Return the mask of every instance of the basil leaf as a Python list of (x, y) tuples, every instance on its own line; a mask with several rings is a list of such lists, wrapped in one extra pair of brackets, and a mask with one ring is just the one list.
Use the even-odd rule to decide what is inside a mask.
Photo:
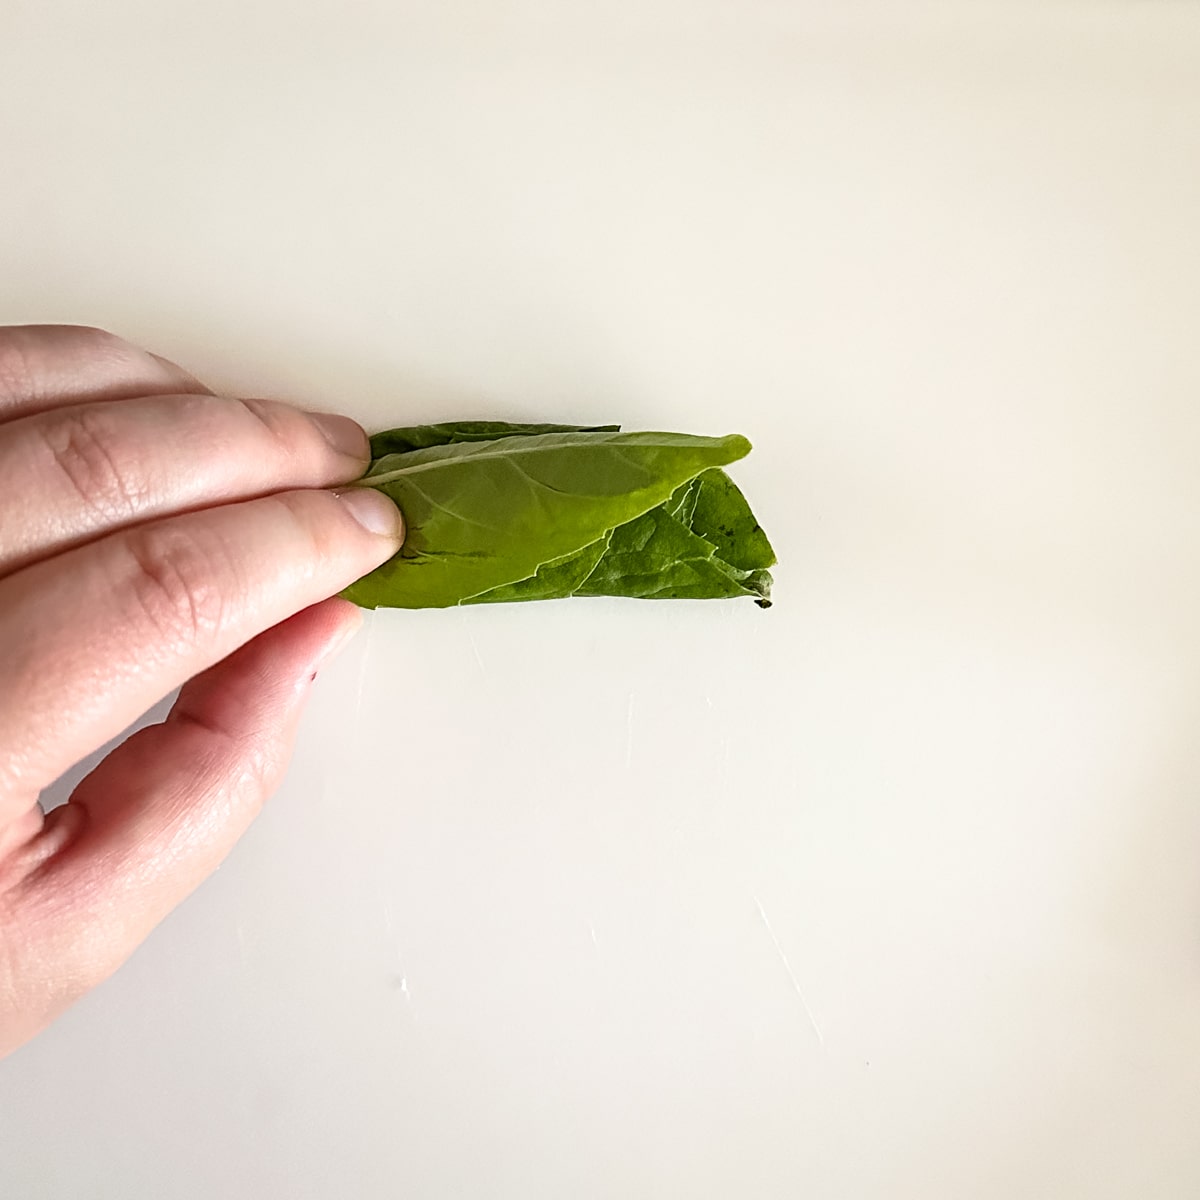
[(572, 553), (540, 565), (532, 576), (485, 592), (462, 602), (466, 604), (564, 598), (577, 594), (586, 581), (591, 577), (608, 546), (612, 531), (601, 538)]
[[(474, 597), (464, 603), (560, 598), (576, 595), (602, 595), (664, 599), (753, 597), (761, 607), (770, 607), (771, 577), (766, 570), (749, 563), (774, 563), (774, 554), (739, 489), (724, 472), (713, 468), (678, 489), (668, 501), (612, 531), (607, 537), (568, 556), (542, 565), (533, 577)], [(706, 539), (694, 521), (701, 490), (714, 494), (722, 503), (720, 510), (711, 498), (706, 505), (706, 515), (718, 516), (718, 537), (728, 548), (723, 557), (717, 543)]]
[(622, 595), (661, 599), (753, 597), (761, 607), (770, 607), (771, 578), (766, 568), (774, 564), (774, 553), (739, 489), (723, 471), (713, 469), (705, 472), (679, 490), (668, 502), (614, 531), (606, 551), (593, 571), (574, 593), (580, 595)]
[(655, 433), (620, 433), (616, 426), (588, 428), (484, 422), (458, 422), (388, 431), (371, 439), (378, 455), (359, 485), (379, 487), (393, 497), (406, 515), (407, 535), (402, 552), (343, 593), (363, 606), (428, 607), (587, 595), (613, 595), (661, 598), (702, 598), (751, 595), (764, 607), (769, 603), (771, 548), (739, 490), (719, 468), (747, 454), (750, 444), (736, 434), (721, 438)]
[(715, 546), (717, 555), (732, 567), (747, 571), (764, 570), (776, 563), (775, 552), (739, 488), (724, 471), (710, 470), (697, 477), (693, 483), (694, 493), (686, 520), (691, 530)]
[(372, 458), (377, 459), (391, 453), (402, 453), (434, 446), (469, 441), (493, 440), (501, 437), (526, 436), (556, 432), (617, 432), (621, 427), (617, 425), (580, 426), (543, 423), (519, 424), (504, 422), (476, 420), (397, 428), (373, 435), (370, 440)]

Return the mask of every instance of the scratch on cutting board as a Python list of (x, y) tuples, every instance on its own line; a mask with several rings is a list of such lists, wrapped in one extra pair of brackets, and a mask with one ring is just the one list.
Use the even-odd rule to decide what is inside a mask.
[(379, 889), (379, 898), (387, 933), (391, 942), (396, 961), (396, 968), (392, 978), (392, 983), (399, 991), (409, 1006), (413, 1003), (409, 989), (399, 939), (395, 932), (392, 907), (389, 899), (382, 885)]
[(596, 932), (593, 924), (589, 921), (588, 926), (591, 941), (594, 948), (599, 949)]
[(366, 637), (364, 649), (360, 661), (354, 710), (354, 728), (359, 729), (359, 723), (358, 719), (362, 710), (366, 676), (372, 657), (371, 651), (377, 618), (375, 612), (366, 612), (365, 617), (366, 627)]
[(471, 627), (471, 619), (464, 607), (458, 607), (458, 613), (466, 634), (472, 653), (481, 675), (486, 678), (488, 672), (480, 652)]
[(819, 1045), (824, 1048), (825, 1044), (824, 1037), (795, 974), (771, 925), (764, 907), (758, 896), (752, 893), (760, 918), (798, 998), (809, 1023), (814, 1031)]

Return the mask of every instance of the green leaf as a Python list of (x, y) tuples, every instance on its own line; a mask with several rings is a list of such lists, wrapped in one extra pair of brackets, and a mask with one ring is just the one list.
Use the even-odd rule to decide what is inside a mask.
[(611, 532), (577, 551), (540, 565), (533, 576), (487, 591), (462, 602), (467, 604), (565, 598), (578, 594), (581, 587), (591, 576), (605, 552), (611, 536)]
[[(615, 530), (606, 551), (592, 573), (574, 593), (580, 595), (624, 595), (661, 599), (706, 598), (753, 596), (761, 607), (769, 607), (771, 578), (766, 568), (774, 564), (775, 556), (739, 489), (722, 470), (708, 470), (677, 491), (666, 504)], [(717, 533), (709, 534), (713, 522)]]
[[(654, 599), (734, 598), (742, 595), (753, 597), (761, 607), (770, 607), (771, 576), (765, 568), (773, 564), (774, 554), (739, 489), (723, 471), (712, 468), (680, 487), (665, 503), (612, 531), (608, 536), (568, 556), (542, 565), (531, 578), (471, 598), (467, 603), (559, 598), (577, 595), (607, 595)], [(719, 540), (729, 548), (724, 558), (717, 544), (700, 535), (694, 522), (701, 491), (709, 493), (705, 511), (718, 519)], [(729, 537), (722, 531), (746, 529), (746, 538)]]
[(407, 452), (439, 445), (470, 441), (492, 440), (505, 437), (533, 435), (556, 432), (615, 432), (620, 430), (620, 425), (582, 426), (541, 423), (524, 424), (493, 421), (474, 420), (398, 428), (372, 435), (370, 439), (372, 459), (377, 459), (389, 454)]
[(689, 521), (692, 530), (715, 546), (717, 555), (732, 567), (745, 571), (765, 570), (775, 564), (776, 558), (773, 548), (740, 489), (724, 471), (712, 470), (704, 473), (695, 480), (696, 492)]
[[(406, 517), (406, 543), (398, 555), (347, 590), (346, 596), (363, 606), (438, 607), (475, 601), (571, 595), (587, 581), (579, 579), (597, 542), (602, 545), (589, 577), (609, 552), (604, 540), (621, 527), (665, 503), (679, 489), (709, 469), (736, 461), (750, 451), (749, 443), (737, 434), (715, 439), (684, 434), (587, 431), (517, 434), (508, 427), (491, 426), (489, 440), (470, 440), (474, 430), (467, 423), (440, 427), (424, 436), (431, 444), (378, 457), (359, 485), (378, 487), (394, 498)], [(654, 594), (633, 570), (627, 550), (619, 572), (607, 573), (614, 580), (625, 576), (623, 595)], [(663, 585), (683, 589), (682, 594), (731, 595), (728, 586), (706, 593), (691, 575)], [(421, 431), (408, 430), (390, 444), (414, 444)], [(516, 593), (499, 590), (518, 586)]]
[(642, 598), (730, 597), (742, 594), (739, 582), (720, 561), (714, 558), (715, 547), (694, 533), (660, 507), (614, 531), (609, 547), (594, 571), (576, 592), (582, 595), (605, 595), (618, 594)]

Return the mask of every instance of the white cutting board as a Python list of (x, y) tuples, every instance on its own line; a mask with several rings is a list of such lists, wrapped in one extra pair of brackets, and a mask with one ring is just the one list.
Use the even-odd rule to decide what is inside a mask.
[(7, 0), (0, 47), (0, 320), (102, 323), (225, 388), (347, 410), (371, 426), (481, 415), (749, 434), (758, 448), (736, 471), (781, 554), (776, 606), (597, 602), (378, 615), (318, 686), (291, 776), (234, 856), (106, 986), (0, 1069), (0, 1194), (23, 1200), (429, 1200), (1032, 1197), (1193, 1197), (1200, 1189), (1200, 761), (1200, 479), (1200, 10), (1184, 4), (843, 5), (771, 2), (498, 3)]

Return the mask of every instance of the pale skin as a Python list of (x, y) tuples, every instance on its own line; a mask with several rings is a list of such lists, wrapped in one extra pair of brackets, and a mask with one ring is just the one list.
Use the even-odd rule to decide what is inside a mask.
[[(398, 509), (376, 490), (342, 487), (365, 471), (369, 446), (361, 427), (344, 417), (308, 413), (278, 402), (217, 396), (174, 364), (97, 329), (59, 326), (0, 327), (0, 954), (0, 1056), (24, 1043), (124, 962), (160, 920), (202, 881), (229, 851), (282, 778), (299, 716), (319, 667), (355, 632), (361, 614), (335, 593), (394, 554), (404, 536)], [(44, 788), (182, 684), (168, 719), (128, 738), (83, 780), (66, 804), (44, 815), (38, 800)]]

